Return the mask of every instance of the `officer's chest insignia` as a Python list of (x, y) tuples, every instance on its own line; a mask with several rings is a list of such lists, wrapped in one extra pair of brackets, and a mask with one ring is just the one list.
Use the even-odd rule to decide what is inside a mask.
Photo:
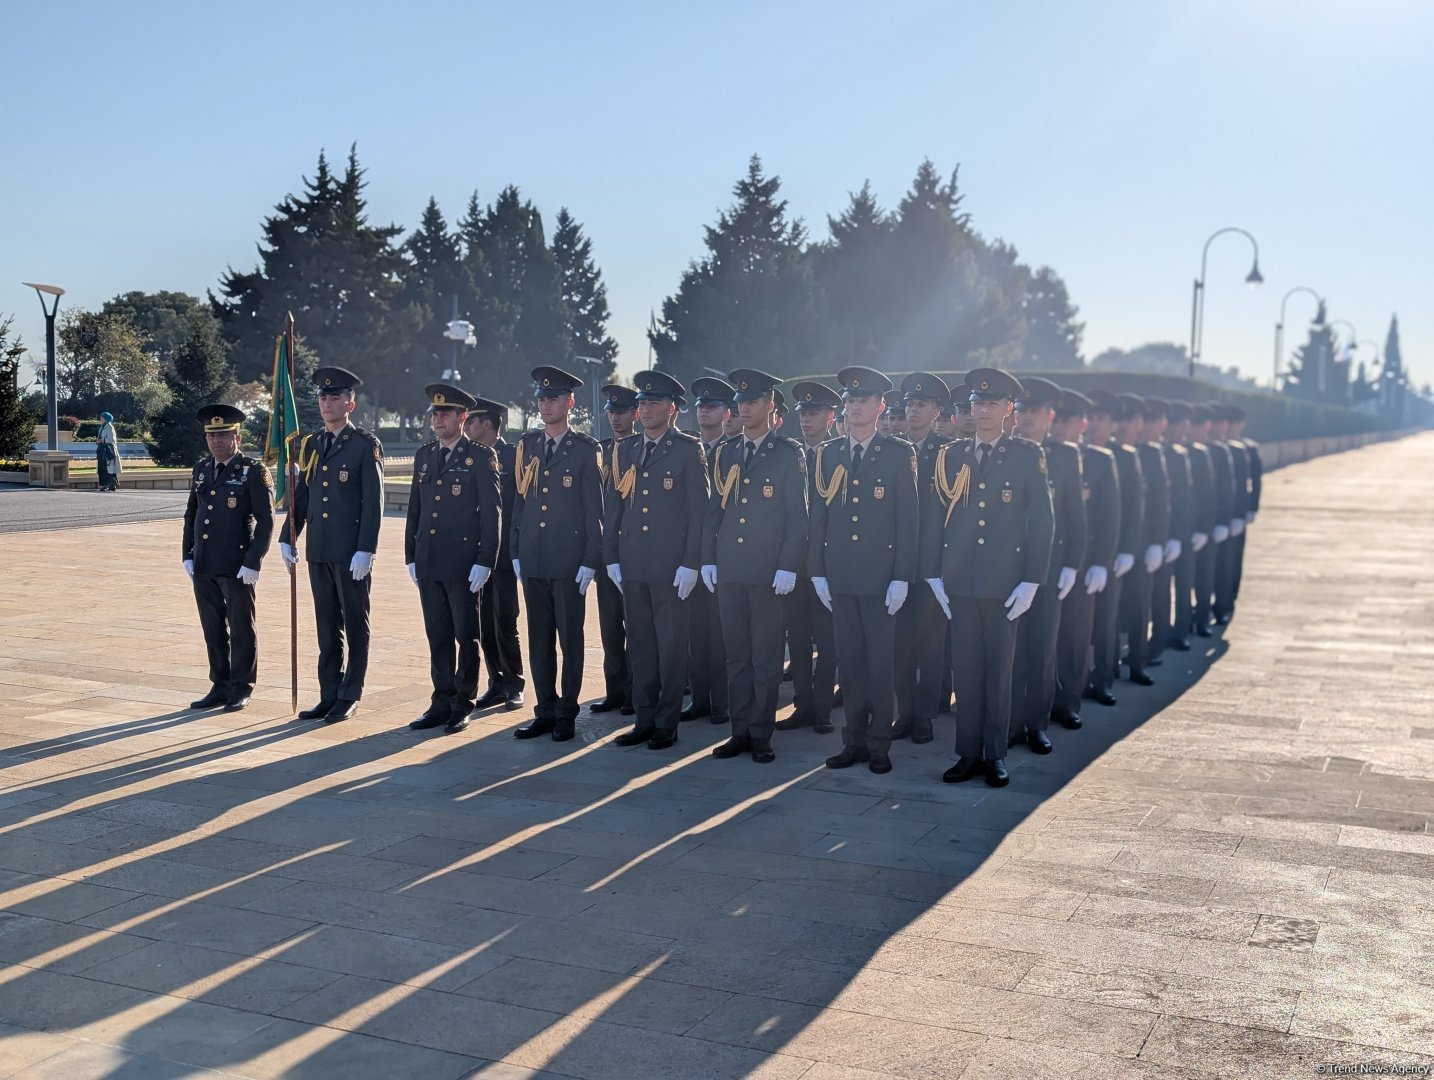
[(466, 466), (470, 466), (471, 467), (474, 463), (474, 459), (470, 457), (466, 457), (464, 462)]
[(237, 496), (229, 496), (227, 502), (228, 509), (236, 509), (238, 504)]
[(663, 486), (664, 490), (672, 490), (674, 486), (674, 480), (672, 476), (663, 477)]
[(430, 464), (426, 461), (424, 461), (421, 466), (420, 473), (421, 476), (425, 476), (427, 472)]
[(876, 485), (873, 489), (873, 497), (879, 500), (884, 498), (885, 494), (885, 487), (882, 485)]
[(457, 496), (461, 494), (462, 488), (461, 484), (456, 483), (452, 485), (451, 490), (452, 495)]
[(346, 468), (339, 471), (339, 480), (342, 482), (347, 482), (349, 478), (349, 472)]
[(1013, 491), (1010, 489), (1003, 489), (1001, 493), (1003, 503), (1011, 503), (1013, 499)]
[(563, 476), (562, 481), (562, 486), (565, 488), (571, 488), (573, 485), (573, 479), (572, 475), (568, 474)]
[(768, 484), (763, 486), (763, 498), (772, 498), (774, 494), (774, 485)]

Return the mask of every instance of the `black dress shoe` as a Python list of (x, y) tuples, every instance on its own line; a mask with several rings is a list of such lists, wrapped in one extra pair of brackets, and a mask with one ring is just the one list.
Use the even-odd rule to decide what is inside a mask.
[(812, 729), (814, 733), (823, 735), (832, 733), (835, 729), (834, 725), (829, 717), (821, 717), (816, 719), (812, 723)]
[(942, 778), (944, 783), (960, 783), (968, 781), (981, 774), (983, 770), (983, 762), (979, 757), (959, 757), (956, 763), (945, 771)]
[(1009, 781), (1009, 775), (1003, 759), (993, 759), (985, 763), (985, 779), (988, 786), (995, 787), (1005, 787)]
[(520, 739), (528, 739), (535, 738), (553, 731), (557, 722), (551, 718), (539, 718), (535, 718), (521, 725), (514, 729), (514, 737)]
[(470, 722), (467, 712), (452, 714), (444, 727), (445, 734), (452, 734), (460, 732), (467, 728)]
[(910, 741), (915, 745), (920, 745), (932, 742), (934, 738), (933, 724), (930, 719), (916, 720), (911, 727)]
[(791, 715), (776, 722), (775, 726), (776, 730), (786, 731), (791, 730), (798, 730), (812, 725), (812, 717), (808, 714), (794, 711)]
[(299, 719), (308, 720), (322, 719), (326, 717), (333, 707), (333, 702), (321, 701), (320, 703), (309, 709), (299, 712), (297, 715)]
[(714, 725), (730, 725), (731, 721), (730, 713), (724, 712), (720, 713), (714, 711), (709, 718), (709, 722)]
[(231, 697), (227, 700), (224, 706), (224, 712), (235, 712), (244, 710), (248, 705), (251, 697), (247, 694), (240, 694)]
[(1167, 648), (1180, 652), (1190, 652), (1191, 646), (1187, 639), (1183, 638), (1175, 638), (1167, 641)]
[(911, 734), (912, 728), (912, 721), (908, 718), (899, 718), (892, 724), (891, 733), (891, 740), (896, 741), (907, 738)]
[(751, 747), (751, 756), (754, 763), (765, 764), (773, 762), (776, 756), (771, 747), (770, 742), (762, 740), (753, 740)]
[(1129, 681), (1134, 684), (1146, 687), (1154, 685), (1155, 681), (1149, 674), (1142, 670), (1132, 670), (1129, 675)]
[(357, 702), (342, 699), (338, 699), (331, 710), (323, 717), (324, 723), (335, 723), (350, 719), (357, 714)]
[(190, 703), (189, 708), (194, 709), (205, 709), (214, 708), (226, 704), (228, 700), (228, 691), (214, 688), (203, 697)]
[(680, 721), (686, 722), (709, 717), (713, 714), (709, 705), (699, 705), (693, 704), (683, 709), (680, 714)]
[(826, 759), (825, 766), (830, 769), (843, 769), (859, 763), (868, 762), (869, 754), (865, 747), (857, 747), (850, 745), (844, 745), (840, 753)]
[(575, 721), (571, 719), (559, 720), (554, 725), (551, 737), (552, 741), (557, 742), (569, 741), (575, 737)]
[(445, 725), (449, 722), (450, 714), (448, 710), (435, 707), (431, 708), (408, 724), (409, 730), (425, 730)]
[(634, 728), (617, 736), (613, 741), (615, 746), (628, 747), (648, 742), (654, 734), (650, 731), (645, 731)]
[(892, 769), (892, 764), (888, 752), (873, 750), (868, 752), (868, 766), (870, 771), (875, 774), (882, 774), (889, 773)]
[(1083, 696), (1087, 699), (1107, 707), (1115, 706), (1117, 703), (1115, 696), (1108, 691), (1103, 689), (1088, 687)]
[(634, 705), (630, 703), (625, 703), (620, 707), (619, 712), (621, 716), (632, 716), (636, 714), (636, 710)]
[(668, 732), (660, 732), (652, 735), (647, 744), (648, 748), (654, 750), (663, 750), (672, 747), (678, 740), (677, 732), (675, 730)]
[(1199, 638), (1210, 638), (1214, 636), (1213, 632), (1209, 626), (1198, 626), (1194, 632)]
[(712, 756), (717, 759), (730, 759), (752, 751), (752, 745), (749, 739), (742, 737), (733, 737), (713, 749)]
[(1147, 659), (1147, 667), (1158, 667), (1163, 665), (1163, 658), (1157, 655)]
[(604, 697), (592, 703), (589, 707), (590, 714), (600, 714), (616, 710), (621, 706), (622, 702), (618, 699), (610, 697)]
[(1053, 749), (1053, 745), (1045, 732), (1029, 731), (1026, 734), (1026, 744), (1033, 753), (1043, 755), (1051, 753)]
[(524, 706), (524, 695), (522, 691), (515, 691), (506, 695), (506, 709), (510, 711)]
[(1053, 712), (1051, 716), (1052, 721), (1058, 723), (1069, 730), (1079, 730), (1082, 726), (1082, 720), (1079, 715), (1062, 711), (1057, 712)]
[(486, 691), (474, 704), (474, 711), (488, 709), (506, 701), (508, 696), (504, 691), (497, 687), (493, 687)]

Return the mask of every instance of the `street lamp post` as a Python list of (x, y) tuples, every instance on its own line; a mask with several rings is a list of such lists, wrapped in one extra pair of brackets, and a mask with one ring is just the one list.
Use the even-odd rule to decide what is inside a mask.
[(601, 410), (600, 403), (601, 396), (600, 389), (601, 374), (607, 362), (599, 358), (584, 356), (574, 356), (574, 359), (589, 366), (592, 401), (591, 408), (591, 434), (596, 440), (601, 438), (600, 427), (598, 416)]
[(452, 316), (445, 329), (444, 337), (452, 342), (452, 352), (451, 367), (443, 373), (444, 380), (455, 384), (461, 381), (461, 375), (458, 369), (461, 348), (465, 346), (472, 347), (476, 345), (476, 338), (472, 322), (458, 319), (458, 301), (455, 294), (452, 299)]
[(1323, 305), (1325, 300), (1314, 290), (1306, 286), (1297, 286), (1290, 289), (1281, 299), (1279, 318), (1275, 327), (1274, 365), (1272, 387), (1278, 392), (1283, 359), (1282, 355), (1286, 305), (1288, 300), (1297, 293), (1305, 293), (1314, 298), (1318, 304)]
[[(1349, 335), (1348, 349), (1352, 349), (1358, 338), (1357, 330), (1353, 323), (1346, 319), (1331, 320), (1328, 325), (1331, 329), (1336, 326), (1348, 327)], [(1326, 372), (1327, 365), (1321, 365), (1319, 384), (1319, 389), (1322, 396), (1327, 387)]]
[[(55, 322), (59, 300), (66, 290), (57, 286), (26, 282), (22, 284), (35, 290), (42, 306), (46, 324), (46, 360), (48, 451), (58, 451), (57, 381), (55, 347)], [(53, 304), (47, 306), (45, 299), (47, 295), (54, 298)]]
[(1258, 259), (1259, 254), (1257, 240), (1247, 231), (1238, 227), (1225, 227), (1214, 232), (1206, 241), (1202, 253), (1200, 276), (1194, 282), (1192, 301), (1192, 319), (1189, 373), (1191, 379), (1195, 378), (1197, 362), (1201, 354), (1203, 332), (1204, 292), (1209, 248), (1214, 239), (1226, 233), (1239, 233), (1249, 240), (1255, 253), (1252, 267), (1245, 280), (1252, 288), (1260, 285), (1264, 280), (1259, 268)]

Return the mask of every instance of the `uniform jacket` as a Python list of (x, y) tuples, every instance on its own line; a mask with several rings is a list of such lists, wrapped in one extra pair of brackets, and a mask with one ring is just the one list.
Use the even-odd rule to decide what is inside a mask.
[(1194, 442), (1187, 445), (1191, 480), (1192, 530), (1210, 536), (1217, 521), (1214, 488), (1215, 483), (1211, 453), (1204, 443)]
[(516, 493), (514, 473), (515, 446), (499, 437), (493, 448), (498, 458), (501, 506), (500, 548), (495, 573), (511, 573), (511, 559), (510, 524), (512, 520)]
[(776, 570), (798, 573), (802, 568), (808, 542), (808, 516), (806, 460), (798, 443), (770, 432), (758, 444), (750, 466), (742, 466), (744, 437), (718, 444), (713, 455), (713, 483), (703, 535), (702, 563), (717, 565), (719, 583), (771, 586)]
[(445, 463), (440, 467), (440, 445), (436, 440), (425, 444), (416, 451), (405, 528), (405, 563), (415, 563), (420, 580), (451, 581), (466, 579), (475, 564), (493, 568), (498, 558), (501, 510), (499, 464), (496, 452), (461, 436), (451, 449)]
[(307, 529), (309, 536), (305, 549), (307, 562), (336, 562), (348, 564), (356, 552), (376, 553), (383, 508), (382, 446), (375, 436), (349, 423), (337, 433), (327, 454), (319, 454), (321, 430), (303, 438), (298, 449), (299, 479), (295, 487), (293, 520), (286, 520), (281, 530), (280, 541), (291, 544)]
[[(827, 441), (818, 450), (813, 475), (814, 498), (812, 502), (808, 563), (809, 576), (827, 578), (833, 594), (884, 596), (891, 581), (915, 581), (918, 567), (918, 531), (917, 465), (914, 447), (901, 438), (877, 433), (872, 439), (855, 474), (851, 475), (851, 439), (844, 436)], [(823, 485), (836, 485), (823, 495)]]
[(1113, 437), (1107, 445), (1115, 458), (1121, 502), (1120, 528), (1118, 553), (1130, 554), (1139, 559), (1147, 545), (1144, 541), (1145, 489), (1143, 474), (1136, 448)]
[(258, 571), (273, 534), (272, 482), (266, 466), (257, 458), (238, 453), (222, 466), (209, 454), (194, 466), (184, 521), (183, 540), (183, 559), (193, 559), (195, 575), (235, 577), (242, 566)]
[(1046, 583), (1052, 585), (1057, 583), (1061, 568), (1068, 567), (1080, 570), (1085, 566), (1085, 554), (1088, 541), (1088, 523), (1080, 451), (1075, 445), (1059, 440), (1049, 438), (1043, 443), (1054, 511), (1054, 537)]
[(1082, 478), (1087, 524), (1087, 543), (1083, 569), (1096, 565), (1111, 569), (1118, 550), (1121, 528), (1121, 495), (1114, 454), (1106, 448), (1083, 444), (1079, 447), (1082, 458)]
[(1170, 537), (1181, 542), (1183, 547), (1188, 547), (1194, 528), (1193, 482), (1188, 451), (1184, 445), (1166, 442), (1164, 446), (1164, 455), (1169, 484), (1169, 495), (1171, 510)]
[(1235, 497), (1233, 517), (1242, 517), (1253, 507), (1250, 492), (1250, 460), (1245, 444), (1239, 440), (1228, 440), (1226, 444), (1229, 449), (1234, 480)]
[(1245, 446), (1249, 462), (1250, 485), (1249, 510), (1259, 510), (1263, 471), (1263, 464), (1258, 443), (1251, 439), (1242, 436), (1241, 441)]
[(953, 441), (937, 433), (934, 428), (919, 447), (912, 443), (917, 459), (918, 501), (925, 500), (931, 492), (936, 459), (942, 446)]
[(706, 457), (700, 439), (673, 427), (660, 438), (645, 469), (641, 462), (648, 436), (640, 431), (622, 442), (616, 447), (617, 467), (610, 466), (613, 492), (605, 510), (604, 563), (619, 563), (624, 580), (670, 584), (679, 566), (697, 570), (702, 562), (702, 534), (706, 516), (710, 486)]
[(1230, 449), (1226, 443), (1215, 441), (1206, 444), (1210, 454), (1214, 481), (1214, 504), (1217, 524), (1227, 526), (1233, 519), (1235, 512), (1235, 478)]
[(523, 433), (515, 447), (515, 493), (510, 532), (510, 557), (519, 561), (524, 576), (545, 579), (574, 578), (580, 565), (600, 571), (602, 551), (603, 482), (598, 441), (571, 428), (557, 442), (552, 461), (544, 463), (546, 435), (543, 429)]
[[(1171, 521), (1170, 484), (1162, 447), (1160, 443), (1142, 442), (1137, 445), (1144, 484), (1144, 521), (1142, 552), (1145, 547), (1153, 545), (1163, 546), (1172, 536), (1170, 529)], [(1141, 552), (1136, 552), (1138, 561)]]
[[(983, 472), (978, 467), (974, 439), (962, 439), (950, 446), (935, 473), (936, 497), (923, 506), (921, 533), (922, 578), (942, 578), (949, 595), (1004, 600), (1019, 582), (1045, 583), (1048, 579), (1054, 536), (1054, 509), (1043, 448), (1027, 439), (1002, 435), (996, 442)], [(969, 466), (967, 489), (952, 501), (945, 495)]]

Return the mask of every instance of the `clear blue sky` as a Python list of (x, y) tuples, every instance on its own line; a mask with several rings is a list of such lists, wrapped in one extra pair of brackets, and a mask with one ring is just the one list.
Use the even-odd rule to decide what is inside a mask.
[[(255, 2), (239, 6), (155, 0), (134, 4), (56, 1), (2, 9), (0, 313), (11, 312), (34, 354), (44, 352), (39, 305), (20, 280), (55, 282), (86, 308), (128, 289), (204, 292), (228, 266), (252, 267), (260, 219), (312, 169), (320, 147), (338, 160), (357, 141), (374, 218), (412, 227), (431, 193), (452, 222), (475, 187), (485, 202), (511, 181), (550, 217), (565, 204), (587, 228), (607, 282), (624, 372), (645, 367), (647, 314), (669, 293), (753, 151), (782, 179), (790, 207), (817, 234), (866, 178), (887, 206), (895, 205), (923, 156), (947, 172), (957, 165), (974, 225), (1062, 274), (1086, 324), (1085, 352), (1188, 337), (1190, 292), (1205, 237), (1223, 225), (1243, 225), (1258, 238), (1266, 287), (1247, 291), (1248, 245), (1228, 236), (1211, 247), (1205, 358), (1269, 380), (1278, 300), (1291, 285), (1311, 285), (1381, 348), (1392, 312), (1400, 313), (1404, 357), (1419, 382), (1434, 381), (1434, 240), (1429, 203), (1434, 5), (1418, 0), (1182, 0), (1083, 2), (665, 3)], [(1313, 305), (1301, 296), (1289, 301), (1290, 338), (1301, 339)]]

